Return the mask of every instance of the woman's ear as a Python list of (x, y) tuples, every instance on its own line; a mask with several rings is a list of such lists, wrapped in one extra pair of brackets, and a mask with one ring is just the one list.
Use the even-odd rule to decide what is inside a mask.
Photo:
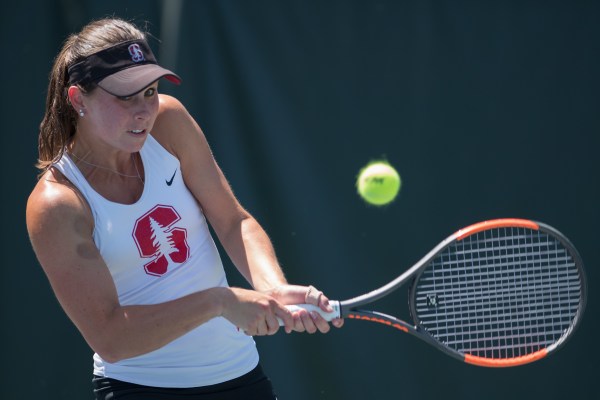
[(71, 105), (72, 105), (76, 112), (81, 113), (79, 112), (85, 109), (83, 102), (83, 95), (82, 90), (77, 86), (73, 85), (68, 88), (68, 98)]

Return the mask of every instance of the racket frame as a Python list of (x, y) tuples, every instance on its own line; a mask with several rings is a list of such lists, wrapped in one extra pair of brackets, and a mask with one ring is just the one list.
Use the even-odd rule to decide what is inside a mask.
[[(579, 325), (586, 305), (587, 293), (587, 282), (581, 258), (575, 247), (564, 235), (554, 228), (544, 223), (524, 219), (510, 218), (505, 218), (480, 222), (469, 226), (454, 233), (441, 242), (410, 268), (384, 286), (362, 295), (342, 301), (330, 301), (335, 311), (328, 319), (337, 317), (375, 322), (389, 326), (410, 334), (432, 345), (452, 357), (473, 365), (489, 367), (506, 367), (526, 364), (540, 359), (557, 350), (565, 344)], [(579, 308), (568, 331), (558, 341), (547, 347), (526, 355), (507, 359), (499, 359), (480, 357), (459, 352), (443, 344), (430, 334), (420, 325), (415, 308), (414, 299), (417, 283), (421, 274), (433, 259), (453, 243), (460, 241), (472, 235), (485, 230), (504, 227), (526, 228), (547, 233), (561, 242), (572, 256), (580, 274), (581, 289)], [(359, 307), (372, 303), (390, 294), (409, 281), (413, 281), (409, 290), (409, 309), (414, 324), (409, 323), (392, 316), (376, 311), (359, 309)]]

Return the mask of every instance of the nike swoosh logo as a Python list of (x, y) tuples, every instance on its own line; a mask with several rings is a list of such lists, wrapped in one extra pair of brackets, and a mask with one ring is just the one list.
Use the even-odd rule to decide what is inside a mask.
[(170, 180), (166, 180), (166, 184), (169, 186), (173, 185), (172, 184), (177, 171), (177, 169), (176, 169)]

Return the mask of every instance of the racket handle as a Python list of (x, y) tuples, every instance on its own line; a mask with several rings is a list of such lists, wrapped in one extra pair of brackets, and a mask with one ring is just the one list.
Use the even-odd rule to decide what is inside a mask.
[[(340, 318), (340, 305), (339, 301), (331, 301), (330, 299), (329, 303), (333, 310), (332, 312), (327, 312), (323, 311), (320, 307), (310, 304), (286, 305), (286, 308), (292, 312), (298, 311), (302, 309), (307, 310), (309, 313), (314, 311), (320, 314), (326, 321), (330, 321), (336, 318)], [(280, 326), (283, 326), (283, 321), (278, 318)]]

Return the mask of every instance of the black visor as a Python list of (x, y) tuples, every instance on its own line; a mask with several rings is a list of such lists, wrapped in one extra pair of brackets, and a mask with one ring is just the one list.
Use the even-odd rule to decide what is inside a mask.
[(68, 68), (70, 85), (96, 83), (106, 91), (116, 96), (124, 97), (136, 94), (154, 82), (163, 77), (175, 84), (181, 83), (181, 78), (171, 71), (159, 66), (147, 42), (143, 40), (133, 40), (121, 43), (93, 54), (74, 64)]

